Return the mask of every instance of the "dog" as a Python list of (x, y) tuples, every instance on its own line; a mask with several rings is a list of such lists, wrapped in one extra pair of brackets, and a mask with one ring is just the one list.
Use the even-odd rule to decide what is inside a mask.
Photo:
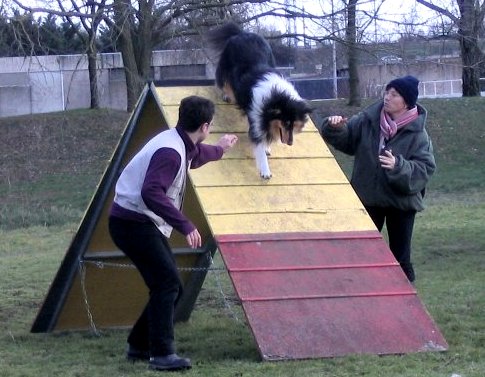
[(312, 110), (300, 96), (293, 86), (279, 74), (275, 68), (275, 59), (271, 48), (268, 42), (258, 34), (244, 31), (236, 23), (230, 22), (209, 32), (208, 37), (209, 43), (219, 57), (215, 75), (216, 85), (223, 91), (225, 101), (236, 104), (248, 118), (249, 128), (248, 135), (252, 144), (257, 167), (262, 179), (270, 179), (272, 175), (268, 161), (269, 148), (271, 144), (279, 139), (283, 144), (293, 145), (293, 134), (301, 132)]

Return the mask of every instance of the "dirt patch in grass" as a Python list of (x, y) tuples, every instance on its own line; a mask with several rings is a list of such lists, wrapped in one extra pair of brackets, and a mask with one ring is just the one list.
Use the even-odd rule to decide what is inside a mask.
[(52, 174), (69, 174), (99, 167), (110, 155), (119, 138), (128, 118), (128, 113), (120, 111), (106, 110), (84, 110), (67, 112), (42, 114), (4, 118), (0, 118), (0, 131), (2, 136), (0, 140), (0, 174), (8, 184), (37, 181), (42, 176)]
[(108, 110), (81, 110), (75, 111), (41, 114), (4, 118), (0, 118), (0, 206), (0, 228), (7, 229), (37, 225), (46, 225), (61, 224), (67, 221), (77, 222), (85, 209), (102, 174), (121, 136), (129, 116), (128, 112)]

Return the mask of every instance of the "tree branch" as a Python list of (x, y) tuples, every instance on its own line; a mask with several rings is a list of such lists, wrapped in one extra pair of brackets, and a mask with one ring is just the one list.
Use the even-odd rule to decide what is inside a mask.
[(459, 18), (457, 17), (452, 13), (446, 9), (436, 5), (428, 1), (424, 0), (416, 0), (417, 2), (418, 3), (428, 8), (448, 17), (449, 18), (454, 22), (457, 24), (459, 23)]

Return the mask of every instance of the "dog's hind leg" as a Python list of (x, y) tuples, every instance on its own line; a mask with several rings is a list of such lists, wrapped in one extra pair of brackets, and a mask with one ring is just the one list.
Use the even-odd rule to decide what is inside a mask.
[(272, 174), (269, 167), (268, 158), (266, 153), (267, 147), (264, 143), (255, 144), (253, 150), (256, 162), (257, 168), (260, 172), (260, 176), (264, 179), (270, 179), (272, 176)]

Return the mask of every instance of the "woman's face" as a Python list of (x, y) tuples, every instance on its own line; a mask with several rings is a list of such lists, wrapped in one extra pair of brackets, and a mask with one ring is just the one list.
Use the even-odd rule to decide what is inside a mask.
[(385, 91), (384, 96), (384, 109), (393, 119), (397, 117), (407, 111), (407, 105), (402, 97), (396, 89), (390, 88), (389, 90)]

